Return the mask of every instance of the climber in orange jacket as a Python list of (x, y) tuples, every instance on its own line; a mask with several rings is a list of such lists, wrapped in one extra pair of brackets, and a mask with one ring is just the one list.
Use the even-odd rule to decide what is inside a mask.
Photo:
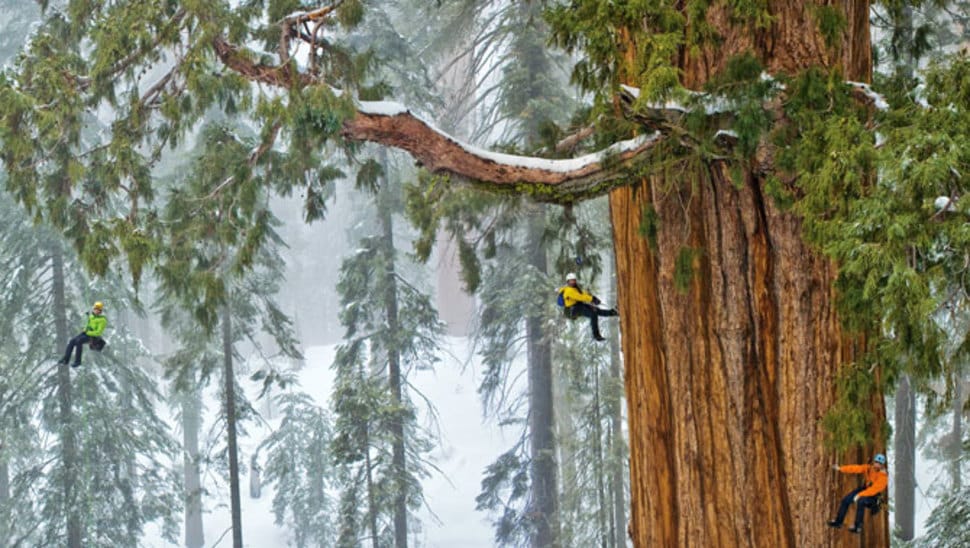
[(865, 508), (877, 508), (879, 495), (888, 487), (888, 474), (886, 466), (887, 462), (885, 455), (881, 454), (876, 454), (871, 465), (867, 464), (853, 465), (833, 465), (833, 469), (840, 472), (850, 474), (859, 474), (864, 476), (864, 485), (854, 490), (842, 499), (836, 519), (828, 522), (829, 527), (839, 528), (842, 524), (849, 507), (854, 501), (856, 505), (856, 517), (854, 526), (848, 529), (853, 533), (859, 533), (862, 529), (864, 513)]

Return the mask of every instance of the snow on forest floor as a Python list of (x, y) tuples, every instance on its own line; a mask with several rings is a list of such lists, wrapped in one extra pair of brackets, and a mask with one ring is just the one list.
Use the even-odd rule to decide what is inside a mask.
[[(481, 366), (477, 358), (469, 360), (469, 342), (462, 338), (447, 338), (440, 362), (433, 371), (412, 372), (411, 382), (437, 407), (441, 443), (430, 459), (445, 475), (435, 473), (423, 483), (425, 496), (430, 506), (420, 512), (421, 525), (411, 528), (415, 546), (429, 548), (461, 547), (466, 548), (493, 546), (493, 533), (484, 513), (475, 511), (475, 497), (478, 493), (483, 470), (511, 443), (494, 424), (484, 424), (476, 390)], [(240, 439), (240, 461), (247, 467), (241, 478), (243, 530), (244, 545), (255, 548), (287, 547), (291, 537), (286, 527), (275, 526), (271, 505), (274, 493), (270, 486), (264, 485), (261, 499), (250, 499), (248, 467), (253, 450), (279, 422), (278, 417), (267, 421), (269, 425), (247, 424), (248, 436)], [(211, 471), (203, 474), (208, 494), (204, 501), (205, 547), (231, 547), (228, 484)], [(335, 346), (309, 347), (306, 352), (306, 366), (299, 373), (300, 390), (310, 394), (321, 407), (327, 407), (333, 384), (333, 373), (330, 366), (336, 350)], [(944, 473), (942, 466), (926, 459), (918, 451), (916, 464), (918, 488), (916, 510), (916, 533), (920, 536), (935, 500), (926, 493), (934, 478)], [(178, 545), (162, 541), (157, 525), (153, 524), (147, 528), (142, 545), (151, 548), (182, 546), (180, 535)], [(209, 387), (206, 402), (206, 420), (202, 435), (208, 432), (219, 406), (216, 387)], [(248, 380), (248, 373), (237, 373), (242, 385), (256, 408), (265, 415), (266, 408), (263, 402), (256, 400), (260, 386)], [(833, 513), (838, 500), (832, 502)]]
[[(424, 494), (429, 507), (420, 511), (420, 527), (410, 527), (414, 545), (429, 548), (461, 547), (471, 548), (492, 546), (493, 532), (484, 513), (475, 511), (475, 498), (478, 493), (483, 470), (511, 443), (495, 424), (484, 424), (476, 390), (480, 365), (477, 359), (469, 360), (469, 341), (463, 338), (445, 338), (440, 362), (433, 371), (411, 372), (410, 382), (436, 405), (441, 441), (430, 460), (441, 470), (423, 482)], [(260, 499), (250, 499), (248, 467), (253, 450), (280, 421), (276, 416), (263, 424), (246, 424), (248, 435), (239, 441), (241, 465), (246, 467), (241, 477), (243, 540), (246, 547), (271, 548), (288, 546), (291, 536), (285, 526), (276, 526), (272, 510), (273, 489), (264, 484)], [(228, 483), (211, 471), (203, 471), (205, 487), (208, 493), (204, 500), (205, 547), (231, 547), (232, 541)], [(299, 373), (300, 386), (295, 389), (310, 394), (321, 407), (327, 407), (333, 384), (333, 371), (329, 368), (336, 350), (336, 346), (319, 346), (306, 349), (306, 365)], [(216, 387), (210, 387), (206, 394), (205, 419), (201, 436), (206, 435), (219, 408)], [(255, 408), (265, 414), (265, 402), (255, 400), (261, 386), (248, 380), (248, 373), (238, 372), (238, 377)], [(146, 531), (142, 546), (156, 548), (182, 545), (181, 535), (177, 545), (170, 544), (162, 539), (157, 526), (153, 524)]]

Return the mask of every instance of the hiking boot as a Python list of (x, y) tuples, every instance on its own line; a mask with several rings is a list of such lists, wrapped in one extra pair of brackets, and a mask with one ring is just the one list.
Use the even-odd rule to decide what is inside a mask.
[(604, 341), (607, 339), (601, 335), (601, 334), (596, 333), (598, 334), (594, 334), (593, 337), (596, 341)]
[(71, 364), (71, 367), (76, 368), (80, 366), (81, 364), (81, 362), (75, 362)]
[(842, 524), (839, 522), (833, 520), (827, 522), (828, 526), (834, 528), (841, 528)]
[(851, 533), (857, 534), (861, 533), (861, 527), (852, 526), (847, 530)]

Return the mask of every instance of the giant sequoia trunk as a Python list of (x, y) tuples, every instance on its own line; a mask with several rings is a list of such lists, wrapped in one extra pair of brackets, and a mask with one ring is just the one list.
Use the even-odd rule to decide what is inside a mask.
[[(739, 181), (731, 180), (728, 166), (715, 162), (675, 180), (645, 179), (639, 187), (613, 190), (610, 200), (615, 242), (630, 428), (631, 492), (631, 533), (635, 546), (858, 546), (860, 537), (826, 528), (840, 496), (852, 486), (828, 470), (837, 459), (856, 460), (870, 454), (836, 455), (824, 448), (821, 420), (834, 399), (836, 370), (861, 350), (842, 330), (834, 305), (835, 266), (801, 241), (799, 218), (778, 208), (762, 191), (765, 180), (750, 171)], [(707, 17), (724, 41), (680, 60), (685, 87), (696, 89), (725, 65), (726, 60), (742, 51), (753, 50), (771, 73), (795, 73), (810, 65), (841, 66), (847, 79), (867, 81), (871, 72), (868, 2), (835, 1), (848, 19), (842, 42), (835, 51), (826, 48), (815, 25), (812, 2), (768, 1), (774, 19), (769, 29), (739, 28), (720, 3), (709, 8)], [(863, 541), (866, 546), (888, 545), (886, 512), (867, 520)], [(675, 265), (684, 248), (692, 250), (694, 272), (686, 291), (675, 287)], [(639, 231), (644, 208), (654, 208), (659, 219), (655, 248)], [(880, 397), (871, 402), (877, 417), (885, 416)]]

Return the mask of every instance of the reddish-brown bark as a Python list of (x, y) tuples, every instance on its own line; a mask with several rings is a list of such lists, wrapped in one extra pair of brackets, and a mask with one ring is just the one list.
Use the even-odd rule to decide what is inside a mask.
[[(800, 220), (763, 195), (763, 180), (748, 172), (742, 181), (731, 181), (727, 166), (717, 163), (687, 167), (677, 179), (646, 178), (640, 187), (615, 189), (610, 196), (616, 254), (631, 438), (631, 533), (635, 546), (856, 546), (861, 538), (825, 527), (848, 484), (828, 470), (839, 456), (824, 449), (821, 419), (834, 400), (836, 370), (859, 353), (861, 343), (843, 333), (834, 305), (835, 266), (802, 242)], [(868, 16), (868, 2), (841, 2), (849, 23), (840, 49), (826, 49), (812, 19), (810, 2), (768, 2), (775, 19), (770, 29), (739, 28), (721, 4), (709, 9), (708, 20), (726, 40), (682, 61), (685, 86), (697, 89), (739, 51), (754, 50), (770, 72), (794, 72), (816, 64), (842, 67), (849, 79), (868, 81), (870, 71), (868, 26), (857, 23)], [(675, 268), (678, 257), (686, 247), (694, 252), (693, 273), (686, 291), (677, 287)], [(867, 522), (864, 546), (887, 546), (886, 518)], [(640, 234), (642, 211), (650, 206), (658, 213), (656, 248)], [(883, 414), (881, 399), (871, 403), (878, 418)]]

